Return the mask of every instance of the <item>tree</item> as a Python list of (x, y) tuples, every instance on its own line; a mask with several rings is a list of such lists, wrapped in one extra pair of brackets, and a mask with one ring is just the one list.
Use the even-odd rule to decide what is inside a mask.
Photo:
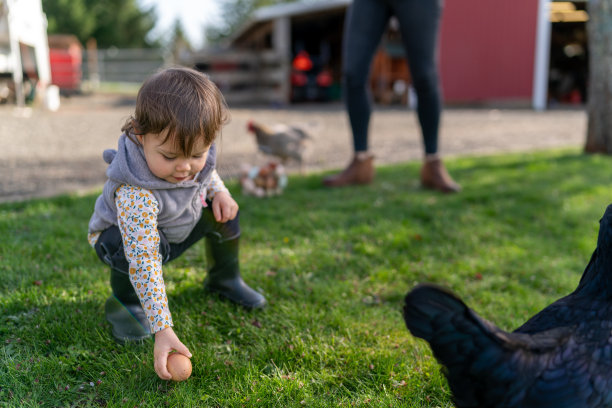
[(167, 46), (168, 51), (173, 55), (173, 61), (180, 61), (183, 54), (191, 52), (193, 48), (190, 43), (185, 34), (185, 32), (180, 20), (176, 19), (172, 27), (170, 40)]
[(47, 18), (48, 23), (47, 34), (73, 34), (84, 44), (86, 40), (90, 38), (93, 31), (96, 25), (96, 16), (88, 11), (86, 2), (83, 0), (42, 0), (42, 6)]
[(206, 36), (209, 43), (218, 43), (229, 37), (241, 27), (256, 9), (266, 6), (277, 4), (294, 2), (300, 0), (224, 0), (221, 6), (221, 15), (222, 23), (209, 27), (206, 32)]
[(585, 151), (589, 153), (601, 153), (612, 154), (612, 29), (612, 0), (588, 0), (589, 20), (587, 24), (587, 31), (589, 39), (589, 80), (587, 110), (588, 114), (588, 125)]
[(146, 35), (154, 27), (156, 18), (154, 9), (142, 10), (138, 7), (136, 0), (42, 0), (43, 9), (47, 17), (49, 34), (74, 34), (84, 44), (91, 38), (95, 38), (99, 47), (108, 48), (113, 46), (121, 48), (137, 48), (159, 46), (158, 41), (147, 40)]

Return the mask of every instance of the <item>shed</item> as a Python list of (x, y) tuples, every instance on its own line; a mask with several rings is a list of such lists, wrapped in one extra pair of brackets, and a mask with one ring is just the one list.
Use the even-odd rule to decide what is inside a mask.
[(48, 35), (51, 72), (52, 83), (58, 86), (63, 93), (75, 93), (80, 91), (82, 75), (83, 46), (75, 35), (63, 34)]
[[(508, 104), (530, 106), (536, 109), (545, 109), (549, 99), (549, 69), (554, 69), (551, 65), (551, 32), (555, 35), (555, 27), (565, 22), (556, 20), (555, 13), (564, 8), (582, 11), (578, 22), (584, 27), (585, 16), (584, 1), (516, 0), (509, 2), (504, 0), (445, 1), (442, 22), (440, 44), (440, 71), (444, 100), (451, 104)], [(220, 77), (214, 63), (234, 53), (233, 64), (216, 64), (226, 71), (220, 82), (231, 104), (233, 92), (237, 89), (261, 102), (291, 103), (306, 100), (332, 100), (340, 97), (342, 42), (345, 13), (353, 0), (329, 0), (281, 4), (258, 9), (231, 40), (227, 50), (215, 53), (208, 51), (193, 55), (193, 64), (210, 74), (213, 80)], [(381, 103), (407, 103), (410, 78), (398, 34), (391, 23), (372, 65), (371, 83), (374, 96)], [(254, 82), (252, 73), (236, 81), (236, 70), (248, 68), (259, 75)], [(235, 100), (245, 101), (249, 98), (244, 97)]]
[(18, 105), (23, 105), (26, 99), (24, 83), (24, 78), (31, 86), (27, 93), (33, 94), (36, 88), (44, 91), (49, 84), (51, 79), (47, 38), (47, 21), (42, 9), (41, 0), (0, 0), (0, 78), (10, 80), (15, 96)]

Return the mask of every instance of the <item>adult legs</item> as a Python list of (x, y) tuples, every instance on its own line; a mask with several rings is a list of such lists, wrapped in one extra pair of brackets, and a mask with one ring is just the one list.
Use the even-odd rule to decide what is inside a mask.
[(343, 73), (344, 101), (348, 115), (352, 133), (355, 156), (347, 168), (340, 173), (324, 179), (324, 184), (331, 187), (335, 187), (353, 184), (365, 184), (371, 182), (374, 175), (373, 160), (372, 156), (368, 154), (368, 131), (371, 113), (371, 105), (367, 82), (369, 76), (372, 59), (391, 14), (386, 0), (355, 0), (348, 11), (345, 27), (343, 49)]
[(349, 10), (344, 35), (343, 58), (344, 102), (346, 106), (353, 135), (354, 151), (359, 152), (368, 151), (368, 130), (371, 112), (371, 104), (369, 90), (367, 83), (374, 54), (392, 13), (384, 0), (356, 0)]
[(393, 11), (398, 19), (403, 43), (408, 60), (414, 87), (418, 98), (417, 109), (417, 114), (421, 129), (425, 155), (425, 161), (421, 171), (421, 181), (424, 187), (438, 190), (449, 193), (459, 191), (460, 187), (449, 175), (438, 155), (438, 144), (439, 128), (442, 105), (437, 61), (438, 51), (440, 21), (442, 10), (442, 0), (423, 1), (419, 0), (391, 0)]
[(440, 18), (442, 9), (439, 0), (424, 1), (418, 0), (393, 0), (393, 9), (399, 23), (403, 43), (408, 60), (413, 84), (418, 98), (417, 113), (422, 133), (425, 154), (436, 154), (438, 149), (438, 135), (441, 110), (441, 100), (437, 62)]

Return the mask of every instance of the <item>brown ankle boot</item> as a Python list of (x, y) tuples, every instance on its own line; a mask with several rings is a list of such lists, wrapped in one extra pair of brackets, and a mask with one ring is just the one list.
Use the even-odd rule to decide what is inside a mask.
[(430, 189), (438, 190), (445, 193), (453, 193), (461, 191), (461, 186), (454, 181), (449, 174), (440, 159), (433, 159), (435, 160), (425, 161), (421, 170), (421, 182), (423, 187)]
[(323, 184), (328, 187), (338, 187), (359, 184), (368, 184), (373, 180), (374, 176), (373, 156), (370, 155), (364, 158), (359, 158), (355, 156), (349, 166), (340, 173), (327, 177), (323, 180)]

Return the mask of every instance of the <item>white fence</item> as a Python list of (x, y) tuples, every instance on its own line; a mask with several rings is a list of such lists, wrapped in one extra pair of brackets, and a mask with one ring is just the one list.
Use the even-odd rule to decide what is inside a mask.
[(213, 82), (220, 88), (228, 103), (233, 104), (263, 103), (280, 104), (285, 104), (289, 102), (289, 66), (279, 54), (271, 50), (262, 52), (242, 51), (227, 51), (215, 53), (194, 53), (183, 61), (185, 65), (193, 67), (208, 74)]
[(83, 53), (83, 79), (87, 81), (112, 82), (140, 83), (151, 74), (163, 67), (173, 63), (171, 55), (159, 49), (125, 49), (109, 48), (111, 49), (98, 50), (94, 51), (88, 50)]

